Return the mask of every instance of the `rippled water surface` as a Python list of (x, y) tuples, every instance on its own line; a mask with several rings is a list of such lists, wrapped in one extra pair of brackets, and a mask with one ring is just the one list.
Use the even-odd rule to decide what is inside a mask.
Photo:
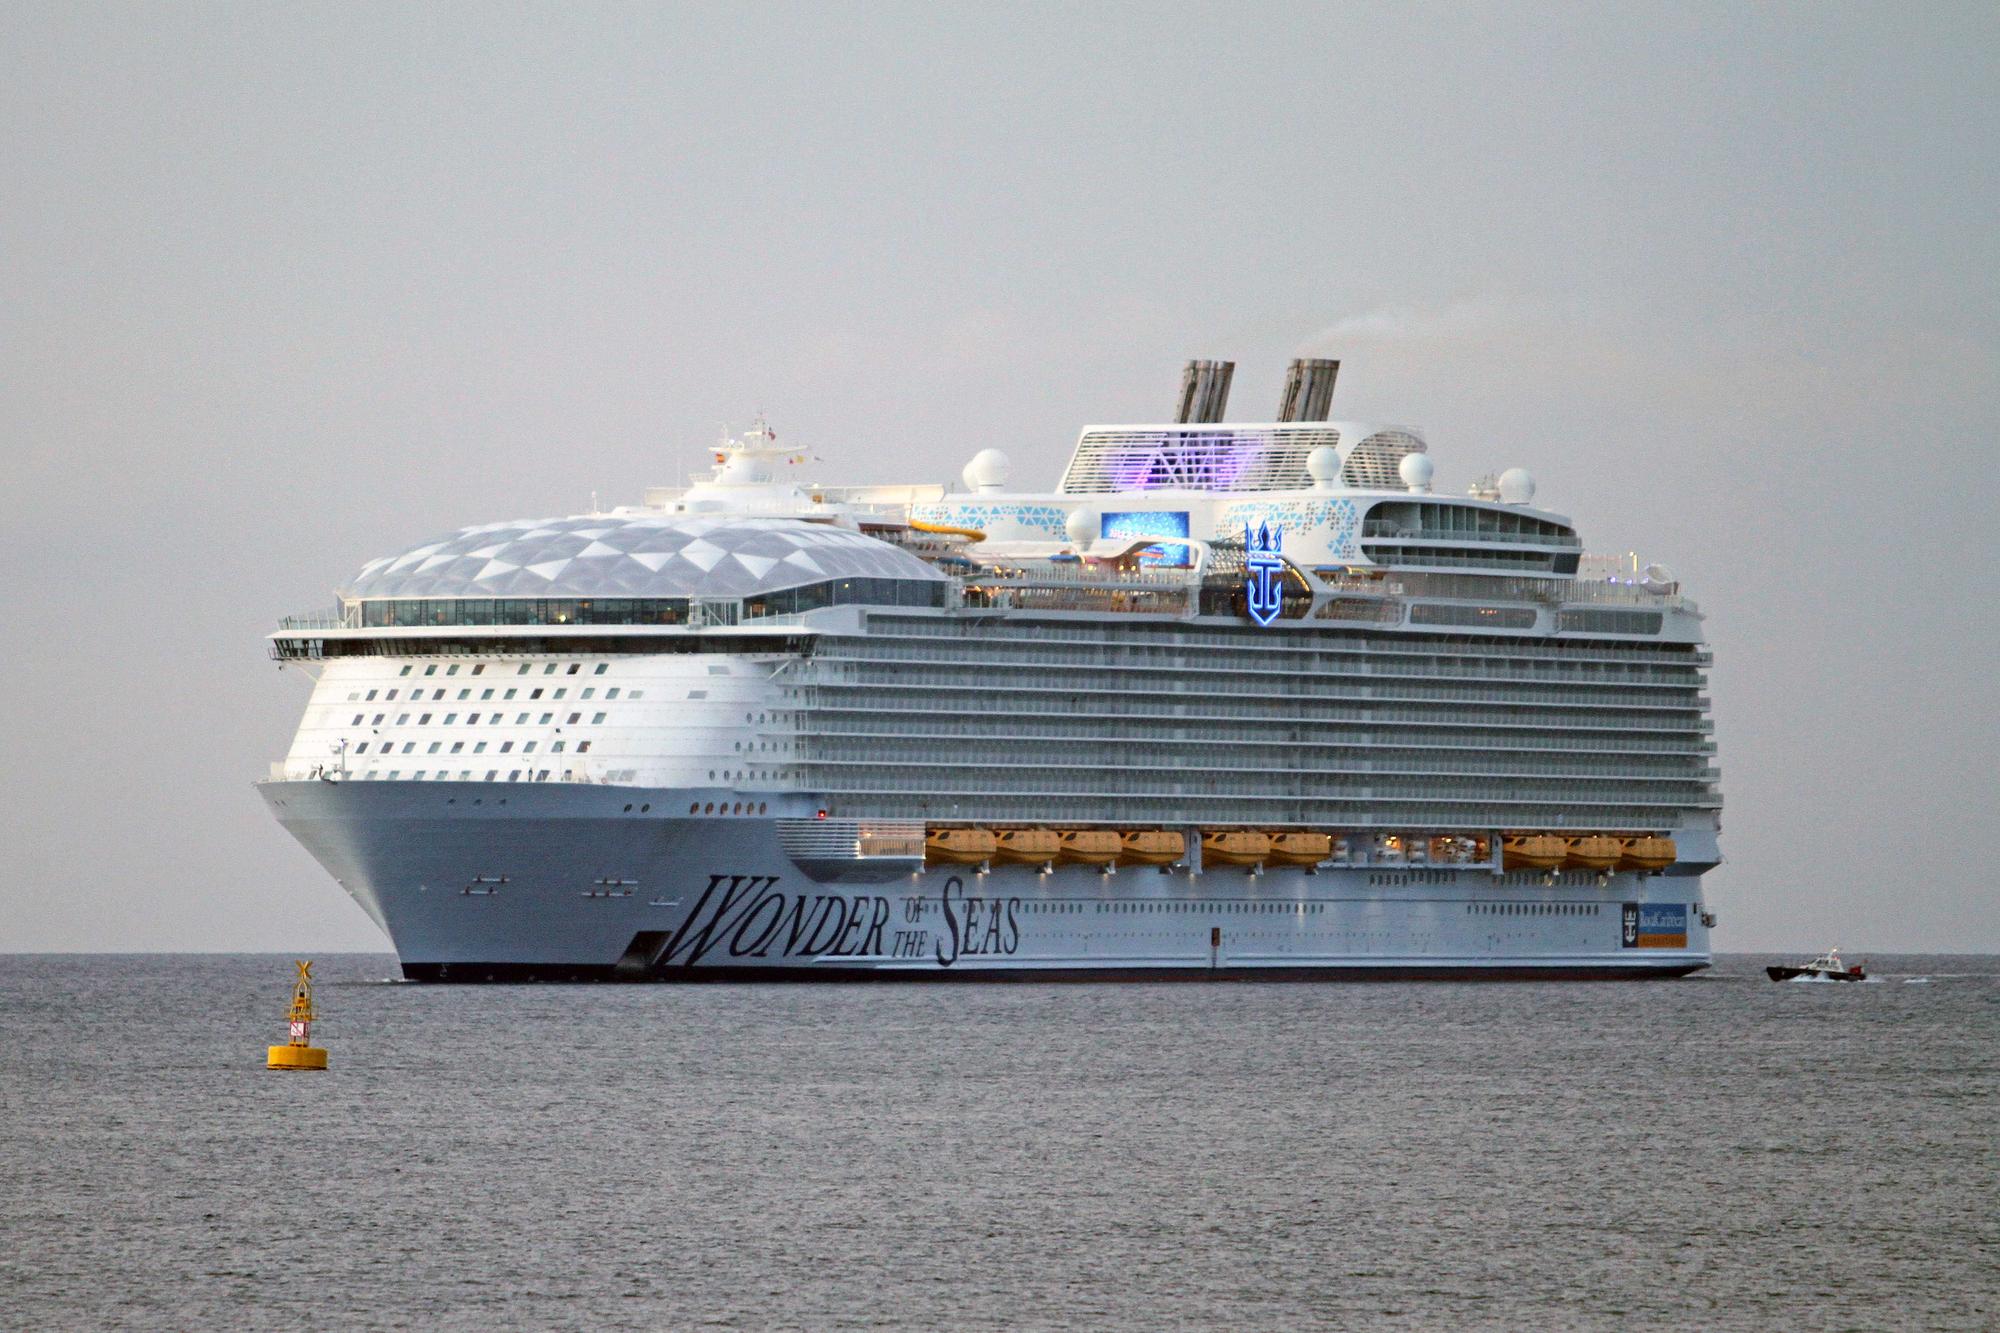
[(1772, 985), (1747, 955), (1687, 981), (1634, 984), (431, 987), (393, 984), (389, 957), (321, 958), (325, 1075), (264, 1071), (263, 1046), (281, 1039), (291, 968), (282, 957), (0, 957), (0, 1326), (1088, 1327), (1502, 1326), (1993, 1327), (2000, 1313), (2000, 958), (1876, 957), (1879, 985)]

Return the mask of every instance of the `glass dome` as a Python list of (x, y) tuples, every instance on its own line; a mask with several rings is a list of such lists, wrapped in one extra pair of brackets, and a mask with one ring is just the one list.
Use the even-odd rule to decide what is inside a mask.
[(657, 516), (637, 517), (590, 516), (481, 525), (366, 565), (341, 595), (348, 599), (479, 598), (593, 598), (746, 597), (835, 579), (854, 578), (945, 581), (945, 575), (910, 553), (850, 529), (786, 518)]

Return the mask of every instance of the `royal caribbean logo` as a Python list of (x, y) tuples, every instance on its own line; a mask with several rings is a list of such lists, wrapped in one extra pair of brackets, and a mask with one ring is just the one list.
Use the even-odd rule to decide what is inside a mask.
[(1654, 904), (1624, 903), (1621, 909), (1621, 946), (1627, 948), (1687, 948), (1688, 909), (1686, 904)]
[(1285, 563), (1282, 554), (1282, 528), (1272, 528), (1266, 523), (1260, 523), (1255, 530), (1245, 526), (1246, 593), (1248, 615), (1259, 626), (1268, 626), (1278, 617), (1282, 603), (1282, 591)]

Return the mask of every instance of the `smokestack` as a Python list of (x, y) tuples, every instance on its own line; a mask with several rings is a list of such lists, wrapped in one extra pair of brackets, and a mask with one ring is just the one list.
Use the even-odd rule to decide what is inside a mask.
[(1235, 364), (1229, 361), (1191, 360), (1186, 363), (1181, 384), (1177, 420), (1182, 423), (1222, 422)]
[(1278, 416), (1279, 422), (1319, 422), (1329, 420), (1331, 399), (1340, 364), (1338, 360), (1324, 359), (1294, 359), (1289, 366)]

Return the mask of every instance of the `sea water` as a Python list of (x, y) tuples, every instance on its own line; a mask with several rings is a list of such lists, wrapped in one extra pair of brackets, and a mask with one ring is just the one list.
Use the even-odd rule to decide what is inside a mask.
[(326, 1074), (267, 1072), (264, 1046), (284, 1040), (290, 960), (239, 956), (0, 956), (0, 1327), (1110, 1328), (1453, 1327), (1993, 1327), (2000, 1316), (2000, 958), (1875, 957), (1882, 986), (1774, 986), (1749, 955), (1683, 981), (1633, 983), (422, 986), (397, 983), (391, 957), (318, 959)]

